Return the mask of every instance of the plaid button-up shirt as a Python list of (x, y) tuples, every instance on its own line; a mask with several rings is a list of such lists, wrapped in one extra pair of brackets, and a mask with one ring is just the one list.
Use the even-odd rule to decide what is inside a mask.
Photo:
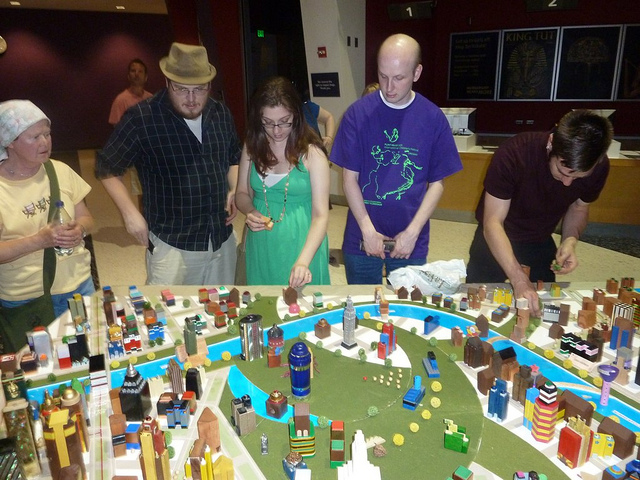
[(136, 166), (143, 189), (144, 213), (150, 230), (162, 240), (175, 248), (192, 251), (206, 251), (211, 238), (214, 251), (218, 249), (231, 233), (233, 227), (225, 225), (226, 213), (225, 209), (228, 190), (227, 174), (230, 166), (238, 164), (241, 151), (240, 144), (230, 112), (226, 106), (209, 98), (202, 114), (202, 143), (197, 139), (181, 116), (176, 113), (170, 102), (167, 91), (163, 89), (153, 97), (130, 108), (121, 119), (102, 151), (98, 152), (96, 166), (96, 178), (102, 178), (123, 175), (130, 166)]

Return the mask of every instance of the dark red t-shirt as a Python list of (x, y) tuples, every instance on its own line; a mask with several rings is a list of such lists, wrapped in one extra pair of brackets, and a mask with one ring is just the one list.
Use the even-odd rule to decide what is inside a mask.
[(510, 138), (495, 152), (484, 180), (484, 190), (476, 211), (476, 218), (481, 224), (484, 212), (484, 193), (487, 192), (498, 199), (511, 200), (510, 208), (504, 223), (505, 231), (511, 241), (530, 243), (544, 241), (553, 232), (571, 204), (579, 199), (586, 203), (590, 203), (596, 200), (605, 184), (609, 169), (609, 161), (607, 156), (597, 164), (591, 175), (573, 181), (570, 186), (565, 186), (551, 175), (546, 147), (550, 132), (526, 132)]

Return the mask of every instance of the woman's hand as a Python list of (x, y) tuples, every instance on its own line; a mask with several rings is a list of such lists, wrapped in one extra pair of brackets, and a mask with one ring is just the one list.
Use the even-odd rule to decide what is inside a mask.
[(249, 229), (255, 232), (265, 230), (270, 220), (262, 215), (259, 211), (254, 209), (246, 215), (246, 223)]
[(65, 248), (72, 248), (77, 246), (83, 241), (83, 231), (81, 225), (75, 221), (72, 221), (65, 225), (54, 227), (54, 246), (57, 246)]
[(312, 281), (312, 275), (307, 265), (297, 263), (292, 268), (289, 281), (289, 285), (294, 288), (302, 287)]

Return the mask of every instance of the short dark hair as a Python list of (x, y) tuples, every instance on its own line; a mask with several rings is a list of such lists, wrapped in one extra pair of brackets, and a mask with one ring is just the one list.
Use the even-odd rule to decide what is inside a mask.
[(135, 64), (141, 64), (143, 68), (146, 75), (147, 72), (147, 67), (145, 63), (140, 59), (139, 58), (135, 58), (131, 60), (128, 65), (127, 71), (129, 71), (132, 65)]
[(574, 110), (564, 115), (554, 131), (551, 148), (549, 155), (559, 157), (564, 166), (574, 171), (583, 172), (591, 170), (606, 153), (611, 143), (613, 136), (613, 127), (608, 119), (590, 110)]

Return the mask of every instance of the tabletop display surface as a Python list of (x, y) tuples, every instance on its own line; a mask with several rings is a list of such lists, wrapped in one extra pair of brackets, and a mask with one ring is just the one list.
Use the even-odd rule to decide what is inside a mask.
[[(628, 384), (602, 382), (598, 366), (615, 364), (620, 355), (608, 341), (603, 344), (601, 361), (590, 361), (563, 348), (562, 342), (549, 336), (559, 326), (554, 318), (532, 319), (522, 327), (508, 286), (487, 286), (487, 298), (479, 306), (471, 304), (465, 284), (453, 295), (405, 295), (373, 286), (307, 287), (300, 294), (277, 287), (228, 287), (146, 286), (135, 289), (113, 287), (115, 299), (137, 323), (137, 342), (129, 353), (110, 344), (102, 293), (84, 299), (89, 356), (103, 356), (108, 386), (90, 387), (88, 363), (60, 370), (57, 358), (47, 367), (26, 374), (29, 400), (42, 401), (45, 390), (52, 391), (78, 377), (88, 392), (89, 450), (84, 455), (88, 479), (110, 479), (117, 475), (142, 477), (139, 446), (131, 445), (114, 455), (109, 419), (113, 412), (109, 390), (121, 387), (130, 364), (150, 384), (152, 409), (150, 416), (165, 434), (172, 479), (197, 478), (189, 456), (199, 435), (198, 422), (206, 408), (217, 417), (221, 451), (207, 453), (202, 465), (232, 463), (233, 479), (287, 479), (282, 462), (297, 441), (306, 444), (304, 461), (315, 479), (361, 478), (342, 476), (352, 465), (331, 468), (336, 435), (341, 435), (345, 462), (352, 461), (352, 441), (361, 434), (367, 443), (366, 458), (358, 458), (357, 469), (378, 469), (381, 479), (446, 478), (460, 468), (473, 472), (475, 479), (513, 478), (515, 471), (536, 471), (552, 479), (600, 479), (605, 468), (624, 467), (639, 455), (636, 446), (626, 459), (609, 453), (592, 454), (582, 465), (569, 468), (557, 455), (568, 423), (559, 415), (548, 442), (537, 441), (524, 403), (515, 400), (520, 365), (531, 366), (557, 389), (557, 395), (568, 390), (595, 408), (590, 428), (593, 433), (607, 416), (640, 438), (640, 387), (637, 383), (638, 345), (637, 324), (631, 358), (622, 369)], [(607, 303), (616, 304), (618, 295), (606, 292), (605, 280), (602, 285), (576, 284), (559, 289), (547, 284), (539, 297), (552, 313), (559, 308), (570, 311), (564, 333), (587, 338), (582, 326), (585, 299), (600, 298), (593, 317), (598, 326), (611, 321), (605, 313)], [(181, 429), (175, 417), (157, 414), (159, 394), (171, 391), (170, 370), (177, 364), (183, 373), (197, 367), (202, 391)], [(486, 396), (477, 389), (489, 365), (469, 366), (467, 342), (474, 336), (476, 344), (489, 345), (511, 373)], [(301, 342), (309, 355), (310, 389), (304, 399), (293, 396), (299, 371), (288, 364), (291, 348)], [(313, 426), (308, 437), (291, 440), (289, 427), (297, 404)], [(69, 312), (48, 328), (55, 348), (75, 329)], [(249, 425), (237, 424), (231, 405), (248, 395), (255, 415)], [(157, 315), (166, 317), (161, 327), (134, 310), (141, 302), (150, 302)], [(282, 394), (285, 403), (279, 419), (267, 414), (274, 390)], [(199, 334), (192, 338), (184, 330), (196, 320)], [(268, 343), (280, 330), (284, 345)], [(484, 332), (478, 318), (487, 318), (489, 331)], [(141, 421), (128, 422), (128, 429), (135, 432)], [(601, 400), (603, 390), (611, 390), (608, 403)], [(589, 431), (571, 422), (571, 430)], [(246, 321), (259, 314), (261, 322)], [(220, 308), (226, 303), (229, 308), (222, 316)], [(158, 342), (158, 327), (165, 337)], [(638, 296), (637, 290), (629, 289), (633, 298)], [(49, 478), (46, 469), (38, 478)]]

